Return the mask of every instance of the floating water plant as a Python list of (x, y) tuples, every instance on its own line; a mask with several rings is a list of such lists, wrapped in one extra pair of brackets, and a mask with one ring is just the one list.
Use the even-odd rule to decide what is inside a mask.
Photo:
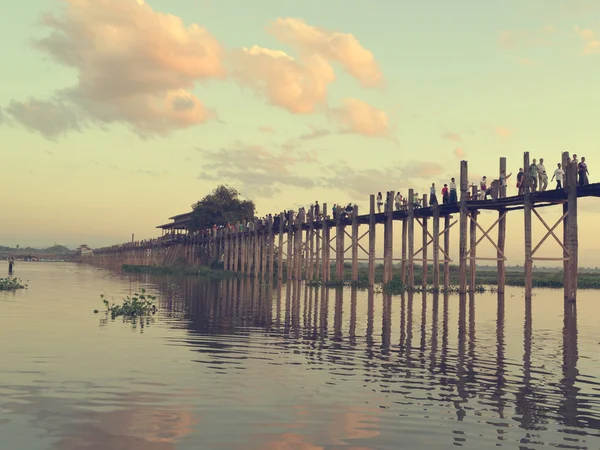
[(16, 278), (0, 278), (0, 291), (15, 291), (19, 289), (23, 289), (27, 288), (27, 285), (23, 283), (20, 279)]
[[(110, 303), (103, 293), (100, 296), (109, 314), (110, 314), (112, 319), (119, 317), (123, 317), (125, 319), (134, 319), (140, 317), (146, 317), (154, 315), (157, 310), (155, 303), (156, 297), (146, 293), (145, 289), (141, 289), (140, 294), (136, 293), (131, 297), (127, 296), (121, 305)], [(94, 312), (98, 312), (96, 309)]]

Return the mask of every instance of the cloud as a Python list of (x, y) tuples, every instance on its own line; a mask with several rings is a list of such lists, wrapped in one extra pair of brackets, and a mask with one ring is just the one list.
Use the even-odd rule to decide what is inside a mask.
[(48, 139), (55, 140), (69, 131), (81, 131), (82, 119), (70, 106), (59, 100), (47, 101), (41, 101), (33, 99), (24, 102), (12, 100), (6, 109), (7, 113), (18, 122), (30, 130), (36, 131)]
[[(294, 114), (308, 114), (327, 110), (328, 88), (337, 78), (332, 66), (333, 62), (340, 64), (346, 72), (357, 80), (365, 87), (380, 86), (383, 82), (383, 76), (371, 51), (364, 48), (353, 35), (325, 30), (307, 24), (300, 19), (288, 18), (280, 18), (270, 23), (267, 28), (268, 32), (281, 42), (294, 48), (298, 54), (296, 58), (283, 51), (260, 47), (256, 45), (232, 51), (228, 59), (232, 67), (231, 74), (235, 81), (243, 86), (248, 87), (272, 104), (281, 107)], [(383, 126), (374, 122), (382, 121), (382, 115), (375, 110), (368, 111), (366, 104), (349, 98), (341, 110), (344, 124), (363, 134), (372, 135), (383, 134), (379, 129)], [(365, 125), (364, 118), (371, 121), (371, 125)], [(363, 120), (355, 116), (362, 113)], [(371, 115), (369, 120), (366, 115)]]
[(292, 18), (278, 18), (267, 27), (267, 31), (281, 42), (291, 45), (298, 50), (301, 55), (309, 55), (314, 54), (322, 56), (327, 60), (339, 63), (345, 70), (349, 74), (366, 87), (380, 86), (383, 81), (383, 76), (372, 52), (363, 47), (357, 39), (351, 34), (331, 31), (306, 24), (302, 19)]
[(298, 174), (305, 173), (300, 167), (312, 164), (317, 161), (316, 154), (309, 152), (293, 152), (287, 151), (279, 153), (270, 152), (262, 146), (254, 145), (248, 145), (238, 141), (232, 148), (223, 148), (215, 150), (198, 149), (205, 159), (202, 172), (198, 178), (207, 180), (232, 183), (247, 195), (259, 198), (269, 198), (281, 192), (281, 186), (293, 186), (306, 189), (316, 186), (316, 178)]
[(591, 29), (584, 29), (576, 26), (575, 29), (576, 34), (583, 40), (584, 46), (582, 52), (585, 55), (600, 54), (600, 39), (596, 35)]
[(519, 64), (525, 67), (533, 67), (536, 65), (535, 61), (532, 60), (527, 58), (520, 58), (518, 61)]
[(364, 198), (379, 191), (385, 192), (391, 190), (407, 193), (409, 188), (414, 188), (418, 190), (418, 186), (428, 186), (439, 179), (444, 172), (444, 168), (441, 164), (434, 162), (409, 162), (402, 165), (396, 164), (380, 169), (359, 169), (352, 167), (345, 162), (341, 162), (326, 168), (327, 176), (323, 178), (322, 183), (324, 187), (344, 191), (353, 199)]
[(596, 0), (565, 0), (565, 10), (569, 13), (573, 15), (588, 15), (595, 12), (600, 6), (600, 3)]
[(466, 154), (463, 148), (461, 147), (456, 147), (453, 152), (454, 156), (458, 159), (462, 159), (465, 158)]
[(342, 132), (349, 132), (361, 134), (367, 136), (387, 136), (390, 131), (389, 119), (385, 112), (370, 105), (360, 100), (352, 98), (348, 98), (343, 100), (343, 105), (339, 108), (330, 110), (331, 115), (341, 126)]
[[(224, 77), (225, 70), (221, 60), (223, 51), (216, 39), (206, 29), (194, 24), (186, 27), (180, 17), (156, 12), (144, 2), (132, 0), (63, 0), (64, 6), (60, 13), (44, 15), (40, 25), (51, 30), (50, 34), (36, 42), (35, 46), (61, 64), (77, 71), (78, 84), (60, 92), (61, 101), (69, 102), (94, 120), (103, 123), (121, 122), (130, 126), (135, 132), (145, 135), (165, 135), (174, 130), (202, 123), (214, 116), (191, 91), (198, 81)], [(28, 119), (23, 116), (20, 122), (35, 124), (42, 133), (56, 126), (43, 123), (42, 117)], [(46, 117), (52, 123), (56, 119)]]
[(335, 80), (335, 75), (333, 69), (326, 59), (318, 55), (309, 55), (304, 57), (301, 63), (284, 52), (255, 46), (232, 51), (230, 55), (230, 62), (232, 66), (231, 76), (241, 85), (249, 87), (269, 102), (285, 109), (294, 114), (310, 114), (326, 104), (327, 96), (327, 86)]
[(556, 28), (551, 25), (547, 25), (535, 30), (505, 30), (501, 32), (498, 37), (498, 43), (504, 50), (514, 50), (526, 47), (531, 47), (550, 44), (550, 37), (556, 33)]
[(462, 142), (462, 136), (459, 135), (459, 134), (452, 132), (448, 132), (444, 134), (443, 133), (442, 138), (453, 142)]

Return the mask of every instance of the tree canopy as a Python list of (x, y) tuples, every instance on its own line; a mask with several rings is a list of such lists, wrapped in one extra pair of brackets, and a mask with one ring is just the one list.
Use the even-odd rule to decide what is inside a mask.
[(255, 203), (251, 200), (243, 200), (239, 198), (240, 194), (236, 189), (226, 185), (219, 185), (216, 189), (192, 206), (193, 211), (190, 223), (190, 230), (192, 231), (211, 228), (214, 224), (219, 225), (225, 225), (229, 222), (234, 223), (252, 219), (254, 218), (255, 210)]

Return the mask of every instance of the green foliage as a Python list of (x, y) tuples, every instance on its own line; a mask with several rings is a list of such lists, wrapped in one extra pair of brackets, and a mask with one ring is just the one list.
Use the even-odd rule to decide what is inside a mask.
[(191, 231), (211, 228), (214, 224), (219, 225), (225, 225), (229, 222), (234, 223), (253, 219), (255, 214), (255, 203), (251, 200), (241, 200), (239, 197), (240, 193), (234, 188), (224, 185), (219, 185), (216, 189), (192, 206), (193, 211), (189, 226)]
[(145, 293), (145, 289), (141, 289), (141, 294), (136, 294), (132, 297), (127, 296), (121, 305), (111, 304), (106, 298), (104, 294), (100, 296), (106, 308), (108, 314), (114, 319), (117, 317), (122, 317), (125, 319), (133, 319), (137, 317), (144, 317), (153, 315), (156, 313), (157, 309), (154, 303), (156, 297)]
[(0, 278), (0, 291), (15, 291), (19, 289), (23, 289), (27, 288), (27, 285), (23, 283), (20, 279), (16, 278)]

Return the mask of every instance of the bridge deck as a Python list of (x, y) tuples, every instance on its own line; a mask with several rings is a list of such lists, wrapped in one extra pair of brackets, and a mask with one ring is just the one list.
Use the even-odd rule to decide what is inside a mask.
[[(468, 209), (504, 211), (519, 210), (524, 208), (523, 195), (519, 195), (493, 200), (472, 200), (466, 202)], [(535, 206), (537, 208), (561, 204), (567, 201), (567, 192), (561, 189), (559, 190), (549, 190), (541, 192), (531, 193), (531, 199)], [(596, 183), (577, 188), (578, 198), (591, 197), (600, 197), (600, 183)], [(458, 213), (460, 208), (460, 203), (453, 203), (451, 204), (439, 204), (439, 212), (441, 217)], [(420, 218), (433, 216), (433, 207), (414, 208), (414, 216)], [(408, 217), (408, 211), (404, 209), (399, 211), (394, 211), (393, 216), (393, 220), (400, 220)], [(316, 221), (313, 225), (315, 229), (320, 229), (326, 223), (331, 226), (335, 225), (336, 221), (332, 219), (324, 221)], [(368, 224), (370, 216), (367, 214), (358, 216), (357, 220), (359, 224)], [(377, 213), (375, 216), (376, 223), (384, 223), (386, 220), (386, 213)], [(345, 225), (351, 225), (352, 221), (349, 217), (341, 221)], [(309, 224), (303, 224), (302, 229), (309, 229)], [(286, 226), (283, 231), (287, 231), (290, 229)]]

